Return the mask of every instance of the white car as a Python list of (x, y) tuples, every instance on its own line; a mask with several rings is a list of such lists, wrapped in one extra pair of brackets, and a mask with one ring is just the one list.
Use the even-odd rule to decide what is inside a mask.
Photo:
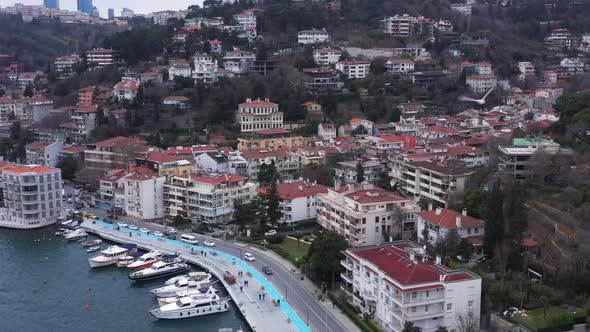
[(170, 234), (176, 234), (177, 232), (177, 230), (175, 228), (171, 227), (167, 227), (166, 231), (167, 230)]
[(129, 225), (128, 228), (132, 230), (138, 230), (138, 227), (134, 225)]
[(121, 222), (117, 224), (118, 226), (124, 228), (128, 226), (126, 223), (123, 223)]
[(244, 255), (244, 259), (251, 262), (255, 261), (255, 260), (254, 256), (250, 253), (245, 253)]
[(144, 233), (148, 233), (148, 234), (150, 233), (149, 229), (145, 228), (140, 228), (139, 231)]
[(207, 241), (204, 241), (204, 245), (210, 247), (214, 247), (216, 245), (215, 242), (209, 240), (205, 240)]
[(265, 236), (272, 236), (277, 235), (277, 231), (273, 229), (274, 230), (269, 230), (269, 231), (264, 233)]
[(153, 234), (153, 235), (158, 237), (162, 237), (164, 234), (158, 231), (155, 231)]

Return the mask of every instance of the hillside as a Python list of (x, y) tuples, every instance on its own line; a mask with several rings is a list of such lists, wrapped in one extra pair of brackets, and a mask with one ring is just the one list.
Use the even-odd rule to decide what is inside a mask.
[(9, 15), (0, 15), (0, 53), (14, 54), (25, 71), (46, 70), (48, 62), (57, 56), (81, 52), (92, 47), (101, 46), (104, 38), (116, 31), (116, 27), (110, 26), (53, 23), (49, 24), (25, 23), (17, 16)]

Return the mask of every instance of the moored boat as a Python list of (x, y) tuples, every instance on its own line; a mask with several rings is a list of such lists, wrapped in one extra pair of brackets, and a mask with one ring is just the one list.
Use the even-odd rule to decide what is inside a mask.
[(180, 319), (200, 316), (224, 312), (229, 310), (228, 300), (220, 300), (216, 294), (215, 297), (211, 299), (207, 298), (203, 299), (193, 299), (190, 297), (183, 297), (172, 303), (160, 307), (156, 309), (150, 310), (150, 313), (158, 319)]
[(88, 259), (89, 263), (92, 268), (106, 266), (110, 265), (115, 264), (120, 257), (127, 256), (131, 251), (135, 250), (136, 246), (137, 245), (129, 243), (118, 246), (111, 246), (106, 249), (102, 251), (100, 255)]
[(209, 288), (204, 288), (188, 291), (188, 290), (177, 292), (176, 296), (166, 297), (162, 297), (157, 299), (160, 306), (175, 302), (177, 300), (183, 297), (190, 297), (193, 299), (212, 298), (217, 294), (217, 290), (213, 287), (207, 287)]
[(177, 274), (185, 272), (190, 270), (189, 265), (185, 263), (181, 260), (176, 258), (176, 259), (157, 262), (148, 268), (136, 271), (129, 274), (129, 279), (134, 280), (146, 280), (158, 278)]
[(207, 279), (211, 280), (211, 276), (209, 273), (197, 271), (196, 272), (192, 272), (178, 276), (168, 279), (165, 283), (165, 285), (171, 285), (175, 283), (177, 281), (181, 279), (186, 279), (196, 281), (201, 281)]
[(162, 253), (157, 251), (152, 251), (142, 255), (138, 260), (128, 265), (127, 267), (131, 269), (144, 269), (149, 267), (160, 260)]
[(102, 243), (103, 241), (101, 239), (97, 239), (95, 240), (87, 241), (83, 243), (83, 247), (93, 247), (98, 245)]
[(136, 259), (132, 256), (123, 256), (125, 257), (121, 257), (117, 260), (116, 265), (119, 267), (126, 267), (130, 264), (132, 264), (135, 260)]
[(69, 241), (73, 241), (81, 239), (87, 237), (88, 235), (85, 231), (81, 229), (77, 229), (77, 230), (64, 234), (64, 238)]
[(199, 281), (194, 281), (184, 278), (178, 280), (173, 284), (154, 289), (150, 291), (153, 294), (158, 297), (167, 297), (176, 296), (178, 292), (189, 290), (197, 290), (211, 286), (210, 285), (210, 278)]
[(94, 246), (89, 248), (85, 251), (88, 253), (94, 252), (100, 250), (100, 246)]

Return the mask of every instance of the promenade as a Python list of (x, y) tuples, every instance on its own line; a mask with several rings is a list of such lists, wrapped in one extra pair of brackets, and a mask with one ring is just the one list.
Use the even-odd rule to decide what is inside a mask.
[[(185, 259), (191, 263), (198, 265), (208, 270), (220, 280), (252, 329), (256, 331), (311, 331), (305, 323), (287, 302), (266, 277), (240, 258), (219, 251), (213, 248), (199, 246), (159, 237), (127, 229), (118, 230), (112, 225), (89, 219), (85, 219), (81, 226), (88, 231), (113, 242), (124, 243), (131, 242), (146, 250), (158, 250), (171, 253), (177, 252)], [(237, 284), (228, 284), (222, 276), (225, 271), (232, 273), (237, 279)], [(262, 301), (258, 296), (262, 294), (266, 297)], [(280, 305), (273, 304), (273, 300), (277, 303), (280, 299)], [(237, 276), (241, 270), (243, 275)]]

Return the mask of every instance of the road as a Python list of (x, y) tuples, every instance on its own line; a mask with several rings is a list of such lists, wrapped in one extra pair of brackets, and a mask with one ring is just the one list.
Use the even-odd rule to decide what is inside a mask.
[[(294, 273), (278, 261), (267, 255), (242, 243), (211, 238), (203, 235), (195, 234), (198, 238), (201, 244), (207, 239), (213, 240), (216, 244), (216, 249), (237, 257), (242, 257), (247, 252), (251, 252), (257, 259), (249, 264), (261, 272), (264, 265), (270, 267), (274, 274), (268, 277), (276, 289), (282, 292), (287, 300), (309, 327), (312, 331), (323, 332), (337, 332), (348, 331), (320, 302), (315, 294), (309, 291), (299, 280), (300, 276)], [(148, 229), (152, 232), (156, 230), (162, 231), (165, 226), (145, 221), (127, 217), (120, 217), (114, 222), (123, 222)], [(111, 213), (105, 210), (92, 208), (84, 208), (83, 211), (96, 215), (99, 219), (103, 219)], [(67, 195), (73, 189), (69, 186), (64, 186)], [(72, 208), (72, 204), (66, 203), (65, 208)]]

